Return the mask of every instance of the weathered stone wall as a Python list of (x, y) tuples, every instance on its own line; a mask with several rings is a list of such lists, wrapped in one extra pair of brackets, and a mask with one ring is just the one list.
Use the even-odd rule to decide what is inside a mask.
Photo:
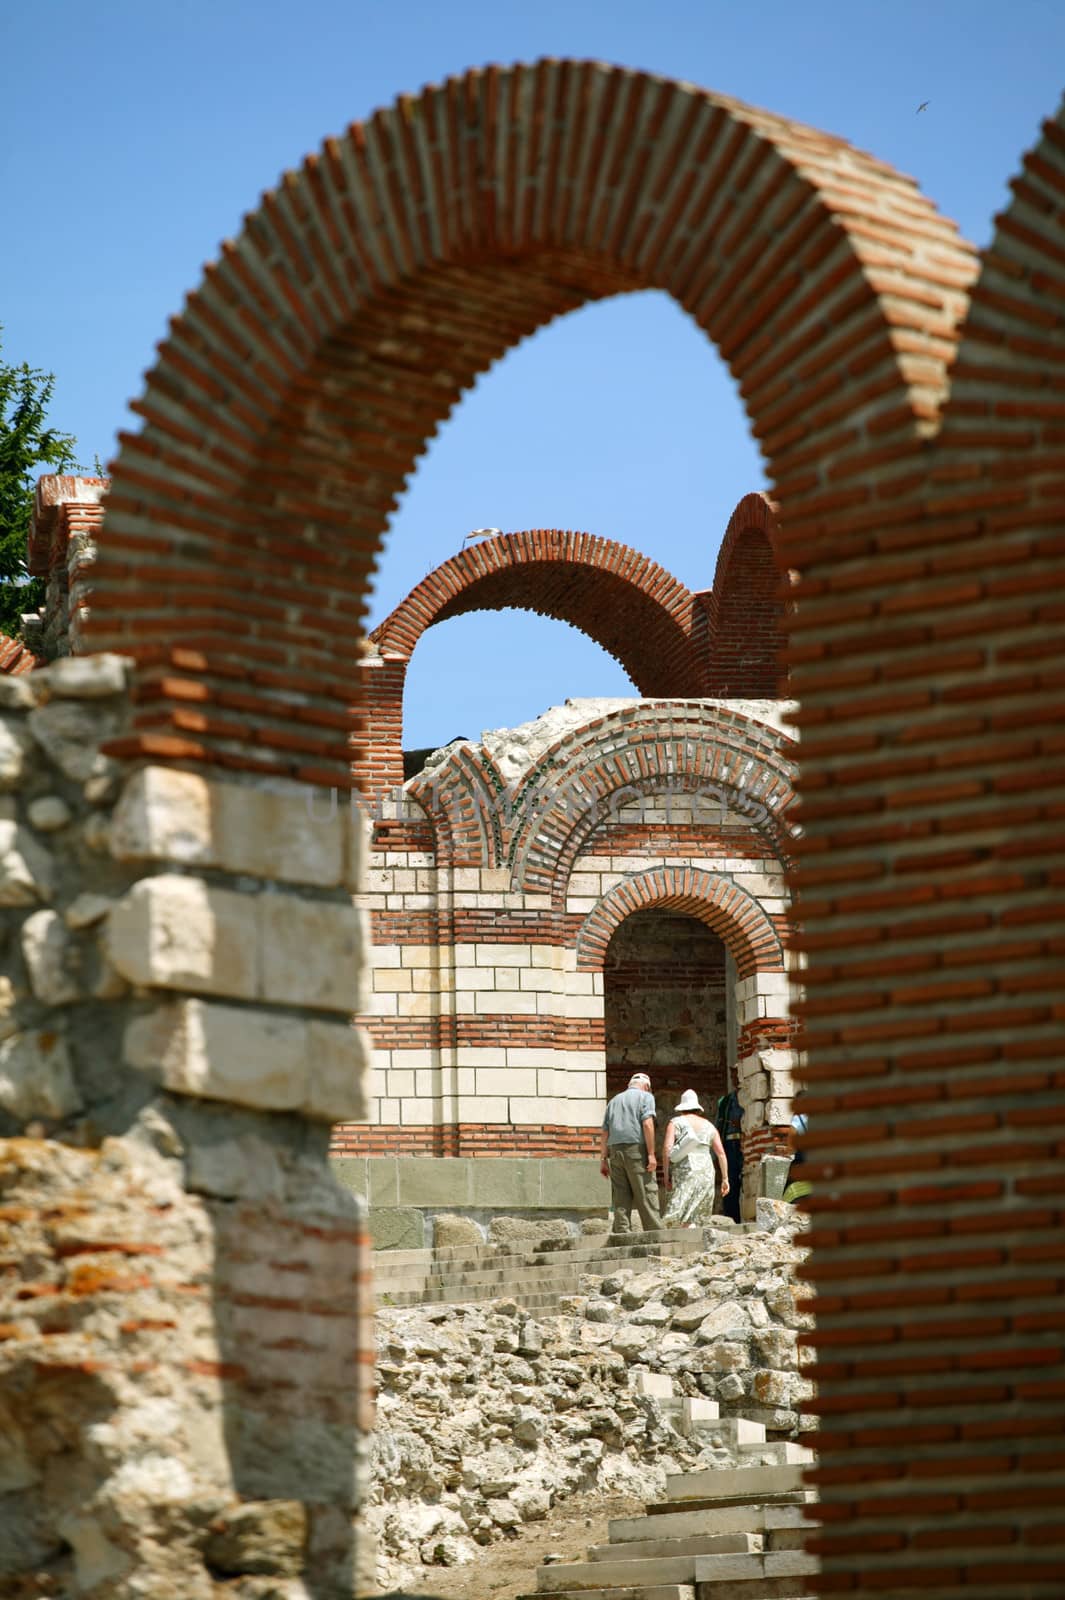
[(361, 1457), (370, 1423), (368, 1263), (362, 1205), (331, 1179), (327, 1159), (330, 1120), (362, 1109), (362, 1058), (345, 1013), (358, 1001), (357, 926), (344, 885), (358, 866), (353, 832), (315, 830), (296, 789), (120, 764), (100, 748), (123, 737), (130, 721), (129, 662), (117, 657), (72, 657), (20, 678), (0, 678), (0, 1131), (0, 1368), (6, 1448), (0, 1509), (0, 1590), (17, 1594), (205, 1600), (217, 1595), (351, 1596), (355, 1576), (354, 1518)]

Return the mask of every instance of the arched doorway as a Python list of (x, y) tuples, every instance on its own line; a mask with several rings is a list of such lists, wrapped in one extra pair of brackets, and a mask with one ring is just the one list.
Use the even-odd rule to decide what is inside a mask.
[(729, 994), (735, 972), (720, 935), (693, 915), (657, 905), (631, 914), (615, 929), (606, 951), (603, 970), (605, 1051), (608, 1095), (622, 1090), (635, 1070), (649, 1073), (657, 1107), (659, 1149), (672, 1110), (685, 1088), (695, 1089), (709, 1115), (726, 1090), (730, 1062), (734, 1060), (734, 1009)]

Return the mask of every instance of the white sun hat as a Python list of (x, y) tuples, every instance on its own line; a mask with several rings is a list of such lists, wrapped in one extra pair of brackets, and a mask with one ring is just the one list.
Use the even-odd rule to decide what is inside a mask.
[(689, 1088), (683, 1094), (674, 1109), (677, 1114), (687, 1111), (696, 1111), (705, 1114), (695, 1091)]

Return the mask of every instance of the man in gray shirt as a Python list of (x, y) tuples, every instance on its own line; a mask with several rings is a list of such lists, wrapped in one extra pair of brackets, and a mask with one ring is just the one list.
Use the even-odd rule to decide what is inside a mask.
[(622, 1235), (631, 1233), (631, 1210), (638, 1210), (644, 1232), (657, 1232), (661, 1226), (656, 1171), (654, 1114), (655, 1103), (650, 1091), (650, 1078), (642, 1072), (631, 1077), (628, 1087), (609, 1101), (603, 1120), (601, 1143), (601, 1173), (611, 1179), (612, 1233)]

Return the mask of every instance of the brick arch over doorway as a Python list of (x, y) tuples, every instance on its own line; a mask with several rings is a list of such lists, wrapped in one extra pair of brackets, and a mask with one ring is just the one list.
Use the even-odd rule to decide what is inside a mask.
[[(152, 689), (124, 751), (290, 774), (311, 782), (347, 781), (352, 633), (384, 526), (425, 443), (478, 375), (534, 329), (592, 299), (642, 288), (665, 289), (688, 311), (727, 359), (777, 483), (787, 485), (791, 515), (862, 498), (863, 448), (908, 454), (945, 397), (948, 344), (928, 332), (958, 324), (975, 266), (969, 249), (909, 180), (842, 141), (708, 92), (596, 63), (552, 62), (472, 73), (402, 102), (327, 144), (265, 199), (175, 320), (139, 403), (143, 431), (121, 441), (93, 598), (93, 644), (139, 655)], [(880, 235), (888, 232), (896, 251), (886, 265)]]
[(581, 927), (577, 941), (577, 970), (601, 970), (612, 934), (628, 916), (653, 906), (680, 911), (701, 921), (719, 935), (735, 959), (738, 976), (745, 979), (758, 970), (783, 972), (784, 958), (778, 931), (757, 901), (726, 876), (686, 867), (661, 867), (632, 875), (603, 898)]
[(718, 344), (739, 383), (783, 513), (782, 557), (800, 573), (788, 655), (803, 728), (798, 933), (809, 959), (805, 1020), (817, 1226), (808, 1271), (819, 1291), (816, 1331), (825, 1592), (862, 1592), (872, 1566), (878, 1595), (1025, 1597), (1060, 1593), (1062, 1465), (1044, 1441), (1061, 1423), (1060, 1138), (1060, 921), (1065, 842), (1060, 827), (1061, 432), (1054, 393), (1062, 366), (1065, 118), (1045, 125), (983, 264), (956, 399), (938, 436), (975, 257), (909, 181), (837, 140), (689, 87), (591, 64), (549, 62), (454, 80), (350, 130), (269, 195), (175, 322), (139, 405), (144, 431), (122, 443), (96, 577), (91, 642), (133, 653), (139, 664), (137, 724), (117, 753), (347, 782), (352, 635), (384, 523), (425, 441), (475, 375), (536, 327), (594, 297), (647, 286), (669, 290)]

